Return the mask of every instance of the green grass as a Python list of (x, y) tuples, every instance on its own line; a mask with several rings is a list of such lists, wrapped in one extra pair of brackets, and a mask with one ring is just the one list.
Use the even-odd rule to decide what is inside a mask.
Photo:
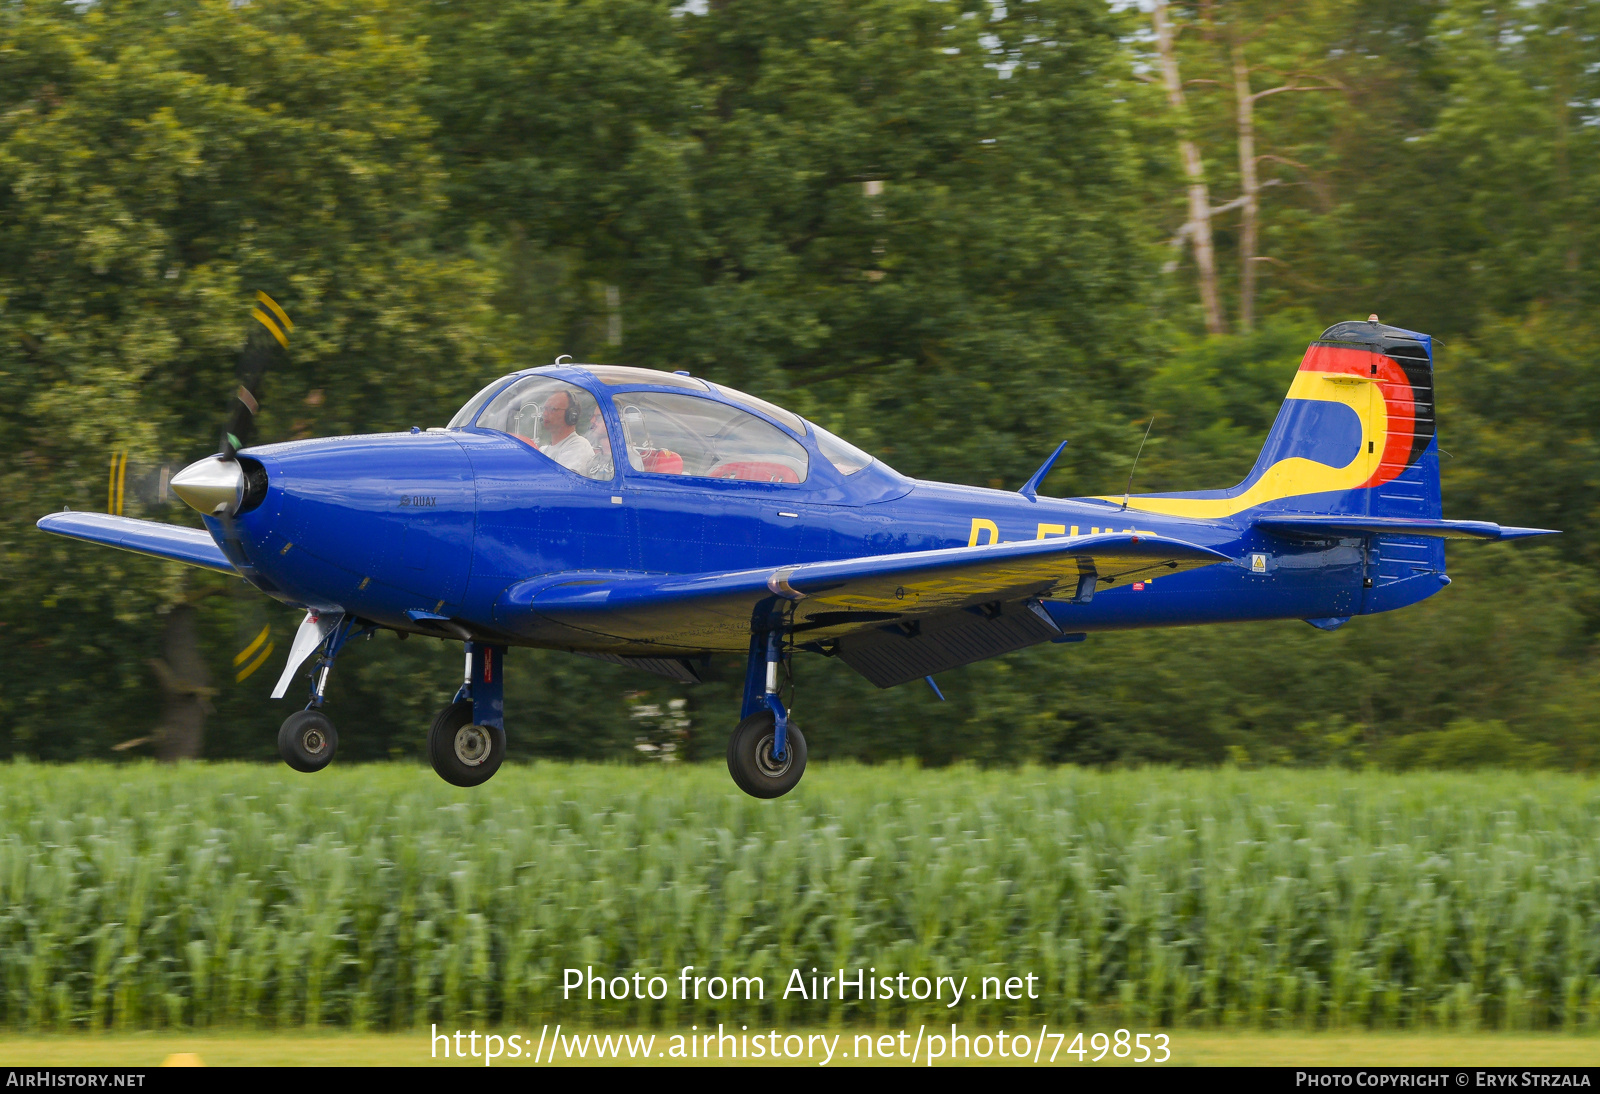
[[(686, 1028), (690, 1023), (894, 1028), (924, 1020), (994, 1028), (1047, 1021), (1058, 1028), (1363, 1029), (1600, 1029), (1600, 785), (1550, 774), (1393, 775), (1276, 771), (933, 770), (820, 764), (793, 795), (772, 803), (742, 797), (718, 767), (509, 766), (482, 789), (457, 791), (415, 766), (336, 767), (312, 777), (254, 765), (62, 766), (0, 766), (0, 1029), (43, 1031), (346, 1026), (355, 1031), (477, 1025)], [(965, 976), (1039, 975), (1039, 1000), (966, 1002), (954, 1011), (925, 1004), (782, 1001), (777, 997), (792, 967)], [(765, 1002), (561, 1000), (561, 969), (593, 965), (609, 974), (677, 975), (689, 963), (702, 972), (765, 977)]]

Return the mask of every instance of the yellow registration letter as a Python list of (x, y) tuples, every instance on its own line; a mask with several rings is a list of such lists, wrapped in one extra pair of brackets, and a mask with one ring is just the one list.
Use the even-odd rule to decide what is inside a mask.
[(1066, 529), (1065, 525), (1042, 523), (1037, 525), (1037, 533), (1036, 538), (1040, 540), (1044, 539), (1052, 535), (1065, 535)]
[(993, 521), (980, 518), (972, 518), (969, 546), (975, 546), (979, 545), (980, 532), (987, 531), (989, 537), (986, 543), (993, 544), (999, 542), (999, 535), (997, 526)]

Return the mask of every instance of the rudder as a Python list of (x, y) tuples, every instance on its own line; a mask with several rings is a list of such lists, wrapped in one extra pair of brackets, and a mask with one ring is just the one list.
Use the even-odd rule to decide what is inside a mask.
[[(1437, 446), (1431, 337), (1371, 321), (1339, 323), (1329, 328), (1307, 349), (1295, 384), (1314, 400), (1328, 400), (1330, 392), (1357, 382), (1368, 389), (1361, 423), (1365, 478), (1333, 498), (1319, 498), (1323, 512), (1391, 517), (1438, 518), (1443, 514)], [(1280, 434), (1295, 394), (1294, 387), (1263, 449), (1262, 461), (1274, 453), (1275, 444), (1294, 445), (1295, 439)], [(1321, 377), (1321, 385), (1305, 383), (1302, 379), (1307, 373)]]

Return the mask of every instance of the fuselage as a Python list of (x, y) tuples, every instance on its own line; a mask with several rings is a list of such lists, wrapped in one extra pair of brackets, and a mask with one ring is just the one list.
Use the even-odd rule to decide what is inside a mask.
[(1295, 539), (1256, 531), (1245, 513), (1217, 520), (1177, 517), (1095, 498), (1056, 499), (904, 477), (877, 461), (846, 475), (820, 451), (814, 426), (801, 433), (767, 417), (806, 448), (810, 472), (799, 482), (707, 478), (639, 470), (619, 440), (627, 435), (614, 402), (633, 390), (608, 388), (578, 368), (537, 370), (581, 387), (593, 397), (615, 451), (610, 477), (586, 477), (562, 467), (525, 438), (476, 426), (262, 445), (240, 454), (266, 471), (266, 491), (227, 528), (213, 517), (207, 523), (236, 566), (262, 590), (287, 603), (320, 611), (341, 611), (399, 631), (490, 639), (509, 644), (573, 648), (570, 632), (544, 634), (522, 621), (512, 630), (495, 605), (510, 586), (536, 576), (586, 571), (689, 574), (758, 568), (1107, 531), (1155, 533), (1219, 550), (1233, 561), (1134, 585), (1104, 587), (1089, 603), (1046, 602), (1063, 632), (1287, 618), (1328, 622), (1416, 603), (1446, 584), (1442, 542), (1401, 536)]

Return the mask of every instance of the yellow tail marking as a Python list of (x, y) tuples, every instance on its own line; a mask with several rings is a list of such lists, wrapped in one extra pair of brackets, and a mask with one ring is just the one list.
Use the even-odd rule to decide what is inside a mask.
[[(1388, 430), (1386, 402), (1375, 384), (1327, 383), (1338, 374), (1304, 371), (1298, 373), (1286, 398), (1341, 402), (1353, 408), (1362, 424), (1362, 435), (1357, 455), (1346, 467), (1335, 468), (1299, 457), (1290, 457), (1273, 464), (1254, 484), (1233, 498), (1131, 498), (1127, 504), (1130, 510), (1202, 519), (1225, 518), (1269, 501), (1315, 493), (1334, 492), (1354, 489), (1370, 478), (1380, 462)], [(1096, 500), (1120, 502), (1118, 497), (1103, 497)]]

